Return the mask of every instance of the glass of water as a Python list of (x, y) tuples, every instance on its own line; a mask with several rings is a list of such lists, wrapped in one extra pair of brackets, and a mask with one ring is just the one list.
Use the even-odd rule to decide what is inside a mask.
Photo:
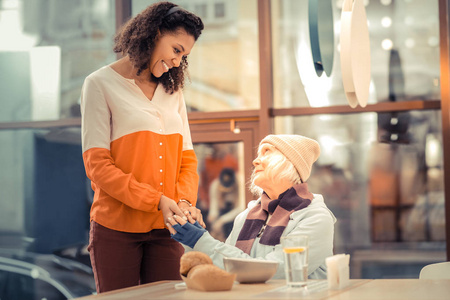
[(286, 282), (289, 287), (305, 287), (307, 283), (308, 273), (308, 235), (292, 235), (290, 236), (281, 237), (281, 242), (284, 254)]

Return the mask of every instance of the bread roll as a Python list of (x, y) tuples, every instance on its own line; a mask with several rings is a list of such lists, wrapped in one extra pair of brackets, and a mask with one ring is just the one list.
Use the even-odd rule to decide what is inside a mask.
[(211, 265), (213, 264), (212, 260), (209, 256), (204, 253), (197, 251), (192, 251), (184, 254), (182, 256), (180, 260), (180, 273), (185, 276), (187, 276), (190, 270), (194, 267), (200, 265)]
[(201, 264), (193, 267), (189, 272), (186, 280), (188, 287), (194, 289), (202, 291), (224, 291), (229, 290), (232, 288), (234, 281), (236, 277), (236, 274), (231, 274), (214, 265), (210, 264)]

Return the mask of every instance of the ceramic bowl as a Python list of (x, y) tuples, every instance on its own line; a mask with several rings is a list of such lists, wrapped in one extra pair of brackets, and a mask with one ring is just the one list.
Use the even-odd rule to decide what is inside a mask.
[(230, 273), (236, 273), (236, 281), (243, 283), (261, 283), (265, 282), (270, 279), (274, 276), (277, 270), (279, 263), (274, 261), (267, 261), (263, 260), (251, 259), (234, 258), (224, 257), (223, 259), (225, 270)]

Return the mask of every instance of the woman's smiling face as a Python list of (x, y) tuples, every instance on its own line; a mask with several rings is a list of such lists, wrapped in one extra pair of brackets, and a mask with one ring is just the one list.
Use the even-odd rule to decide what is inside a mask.
[(180, 28), (174, 32), (161, 34), (155, 43), (155, 47), (152, 53), (150, 61), (149, 70), (155, 77), (159, 78), (166, 72), (173, 67), (179, 67), (183, 56), (188, 56), (194, 45), (195, 41), (194, 37), (188, 34), (184, 29)]

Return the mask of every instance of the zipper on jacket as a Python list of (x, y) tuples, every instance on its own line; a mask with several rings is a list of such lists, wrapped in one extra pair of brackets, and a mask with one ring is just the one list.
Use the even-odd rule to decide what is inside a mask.
[(259, 232), (256, 237), (258, 237), (259, 238), (263, 233), (266, 227), (269, 220), (272, 215), (269, 214), (266, 219), (264, 224)]

